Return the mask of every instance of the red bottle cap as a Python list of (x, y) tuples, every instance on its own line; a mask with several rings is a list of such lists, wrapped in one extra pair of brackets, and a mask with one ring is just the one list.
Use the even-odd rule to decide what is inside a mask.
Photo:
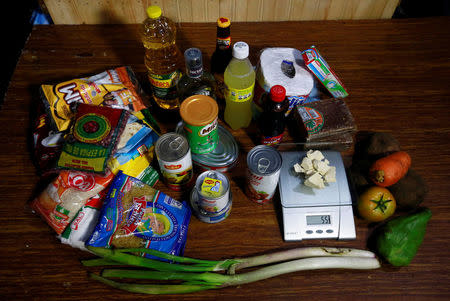
[(270, 90), (270, 95), (272, 100), (276, 102), (280, 102), (284, 100), (286, 95), (286, 91), (284, 87), (280, 85), (274, 85)]

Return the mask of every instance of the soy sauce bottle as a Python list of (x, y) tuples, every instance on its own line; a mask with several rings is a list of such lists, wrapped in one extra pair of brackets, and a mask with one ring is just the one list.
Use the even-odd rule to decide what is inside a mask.
[(261, 144), (277, 147), (283, 138), (286, 122), (285, 114), (289, 106), (289, 103), (286, 97), (286, 91), (284, 87), (280, 85), (275, 85), (270, 90), (270, 94), (266, 94), (263, 104), (263, 111), (260, 117), (259, 121), (261, 133)]
[(217, 21), (217, 29), (216, 48), (211, 58), (211, 72), (214, 73), (223, 74), (232, 57), (231, 39), (230, 34), (230, 29), (231, 23), (229, 18), (224, 17), (220, 17)]

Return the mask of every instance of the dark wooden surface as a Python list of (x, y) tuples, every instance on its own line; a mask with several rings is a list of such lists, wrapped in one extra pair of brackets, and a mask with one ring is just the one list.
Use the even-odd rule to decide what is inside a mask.
[[(381, 269), (370, 271), (331, 270), (294, 273), (242, 286), (179, 296), (154, 296), (147, 299), (179, 300), (216, 299), (300, 300), (397, 299), (450, 299), (449, 255), (450, 183), (450, 87), (450, 18), (439, 18), (378, 21), (359, 21), (232, 24), (232, 41), (242, 40), (249, 43), (253, 64), (260, 49), (271, 46), (292, 47), (302, 50), (315, 44), (347, 86), (351, 96), (346, 99), (360, 131), (385, 131), (394, 135), (412, 158), (412, 167), (423, 176), (429, 186), (429, 192), (423, 204), (433, 211), (424, 242), (409, 267), (395, 268), (385, 264)], [(33, 104), (39, 101), (37, 90), (40, 84), (57, 82), (100, 72), (110, 67), (129, 65), (144, 79), (143, 50), (137, 36), (137, 25), (118, 26), (39, 26), (34, 28), (15, 70), (0, 116), (0, 299), (5, 300), (27, 299), (40, 300), (134, 299), (143, 297), (110, 288), (88, 279), (87, 270), (80, 263), (80, 259), (90, 258), (89, 254), (60, 243), (51, 229), (28, 208), (28, 203), (42, 187), (38, 185), (39, 178), (32, 163), (29, 148), (29, 127)], [(219, 224), (205, 224), (193, 218), (190, 225), (185, 255), (207, 259), (246, 256), (302, 246), (339, 246), (365, 248), (373, 226), (356, 217), (357, 239), (352, 241), (319, 240), (284, 243), (280, 230), (280, 217), (278, 200), (262, 206), (250, 202), (243, 193), (244, 164), (242, 159), (240, 164), (232, 175), (233, 209), (230, 217)], [(215, 24), (180, 24), (179, 29), (179, 45), (182, 50), (193, 46), (202, 49), (207, 64), (214, 48)], [(241, 159), (254, 146), (255, 127), (233, 132), (241, 146)], [(157, 117), (165, 131), (170, 131), (177, 117)], [(160, 185), (160, 189), (177, 198), (184, 198)]]

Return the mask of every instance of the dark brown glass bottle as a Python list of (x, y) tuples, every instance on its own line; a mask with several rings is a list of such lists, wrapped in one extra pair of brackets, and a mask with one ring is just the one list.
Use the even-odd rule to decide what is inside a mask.
[(231, 23), (229, 18), (224, 17), (220, 17), (217, 21), (217, 32), (216, 47), (215, 51), (212, 56), (211, 61), (211, 72), (214, 73), (223, 74), (226, 68), (232, 57), (231, 39), (230, 34), (230, 29)]
[(289, 106), (289, 103), (286, 97), (286, 91), (284, 87), (280, 85), (275, 85), (270, 89), (270, 94), (266, 94), (263, 104), (263, 112), (260, 118), (261, 144), (277, 147), (282, 140), (285, 128), (285, 114)]

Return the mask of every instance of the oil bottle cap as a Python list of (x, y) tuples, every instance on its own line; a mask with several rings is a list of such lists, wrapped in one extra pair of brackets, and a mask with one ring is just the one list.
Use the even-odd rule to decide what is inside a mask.
[(155, 19), (160, 17), (162, 13), (161, 8), (158, 6), (149, 6), (147, 9), (147, 14), (149, 18)]
[(276, 102), (280, 102), (284, 100), (286, 95), (286, 91), (284, 87), (280, 85), (274, 85), (270, 90), (270, 96), (272, 100)]
[(231, 22), (229, 18), (225, 17), (221, 17), (217, 19), (217, 23), (218, 27), (222, 28), (226, 28), (230, 26)]
[(247, 43), (240, 41), (241, 42), (236, 42), (233, 47), (233, 51), (232, 53), (233, 57), (237, 58), (238, 59), (244, 59), (248, 57), (249, 53), (249, 47)]

